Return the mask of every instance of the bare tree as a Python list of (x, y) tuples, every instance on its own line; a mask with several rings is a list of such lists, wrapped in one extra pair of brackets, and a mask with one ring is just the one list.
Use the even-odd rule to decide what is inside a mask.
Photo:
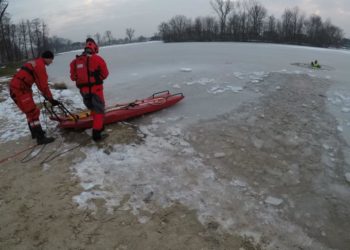
[(237, 2), (237, 12), (239, 23), (238, 28), (239, 26), (239, 40), (241, 41), (245, 41), (247, 40), (248, 28), (249, 28), (248, 23), (248, 13), (249, 7), (247, 2), (245, 1), (241, 1), (243, 2)]
[(33, 33), (31, 27), (31, 23), (28, 19), (26, 23), (27, 25), (28, 35), (29, 41), (31, 52), (31, 57), (35, 57), (34, 50), (34, 44)]
[(316, 15), (312, 15), (306, 23), (306, 32), (309, 39), (311, 43), (320, 46), (321, 44), (321, 43), (320, 39), (318, 39), (321, 33), (323, 26), (322, 19), (321, 17)]
[(23, 44), (24, 54), (26, 59), (30, 56), (28, 56), (27, 39), (28, 34), (27, 30), (27, 28), (26, 24), (24, 20), (22, 20), (19, 26), (19, 28), (20, 36), (21, 36), (23, 40)]
[(42, 29), (41, 24), (42, 24), (40, 19), (38, 18), (36, 18), (32, 20), (31, 25), (33, 37), (34, 44), (36, 45), (37, 55), (38, 56), (40, 56), (40, 53), (42, 49)]
[(169, 24), (165, 22), (163, 22), (158, 26), (159, 34), (163, 39), (166, 42), (170, 42), (171, 40), (171, 32)]
[(16, 60), (18, 51), (17, 49), (18, 47), (17, 41), (16, 26), (10, 22), (6, 25), (6, 28), (8, 36), (8, 40), (9, 44), (8, 43), (9, 55), (9, 61), (13, 61)]
[(0, 22), (1, 22), (4, 15), (9, 4), (6, 0), (0, 0)]
[(293, 19), (292, 21), (293, 14), (291, 10), (289, 9), (285, 9), (284, 13), (282, 15), (282, 35), (285, 41), (289, 41), (292, 39), (293, 35)]
[(108, 45), (112, 44), (113, 36), (112, 37), (112, 32), (109, 30), (108, 29), (105, 33), (104, 37), (105, 37), (106, 42)]
[(227, 18), (229, 14), (232, 10), (234, 6), (233, 2), (230, 0), (211, 0), (210, 3), (212, 7), (217, 14), (219, 19), (220, 25), (220, 32), (223, 37), (224, 32), (225, 33)]
[(8, 6), (8, 2), (4, 0), (0, 0), (0, 30), (1, 34), (0, 39), (0, 62), (6, 58), (8, 58), (8, 53), (6, 40), (4, 26), (3, 17), (5, 16), (6, 10)]
[(135, 30), (131, 28), (127, 28), (126, 30), (126, 34), (129, 42), (131, 42), (134, 36)]
[(286, 9), (282, 17), (283, 21), (284, 32), (284, 36), (287, 40), (295, 42), (299, 42), (302, 37), (302, 33), (304, 24), (305, 17), (300, 11), (298, 7), (294, 7), (293, 9)]
[(194, 27), (194, 32), (195, 40), (199, 41), (202, 40), (202, 34), (203, 36), (202, 31), (203, 31), (202, 26), (202, 21), (198, 16), (195, 20)]
[(216, 38), (217, 32), (216, 32), (218, 24), (217, 23), (213, 17), (209, 17), (209, 16), (204, 18), (203, 29), (203, 33), (204, 31), (205, 36), (208, 41), (212, 41)]
[(51, 37), (53, 38), (49, 38), (50, 42), (50, 44), (55, 52), (62, 52), (73, 48), (72, 47), (71, 45), (73, 43), (68, 39), (62, 38), (55, 36)]
[(264, 7), (259, 3), (255, 0), (251, 0), (249, 3), (250, 6), (248, 11), (248, 15), (250, 34), (251, 38), (256, 39), (258, 39), (261, 35), (263, 27), (263, 21), (266, 16), (267, 11), (265, 7)]
[(48, 37), (49, 35), (48, 28), (47, 24), (43, 21), (42, 22), (42, 26), (41, 24), (42, 30), (42, 41), (44, 51), (45, 49), (49, 49), (49, 44)]
[(169, 24), (172, 34), (174, 41), (185, 41), (188, 37), (188, 27), (189, 27), (191, 23), (190, 19), (182, 15), (178, 15), (170, 19)]
[(330, 46), (332, 45), (337, 47), (341, 46), (342, 38), (343, 40), (344, 35), (343, 31), (339, 28), (334, 26), (331, 22), (330, 20), (326, 20), (326, 21), (323, 25), (323, 42), (325, 46)]
[(94, 37), (96, 40), (97, 44), (101, 44), (101, 35), (98, 31), (94, 36)]
[(228, 19), (227, 28), (228, 35), (229, 35), (231, 40), (238, 40), (239, 34), (239, 15), (237, 13), (233, 13)]
[(264, 34), (264, 39), (266, 39), (268, 41), (273, 41), (277, 42), (278, 38), (277, 23), (277, 22), (276, 18), (272, 15), (270, 17), (269, 15), (267, 22), (266, 21), (266, 26)]

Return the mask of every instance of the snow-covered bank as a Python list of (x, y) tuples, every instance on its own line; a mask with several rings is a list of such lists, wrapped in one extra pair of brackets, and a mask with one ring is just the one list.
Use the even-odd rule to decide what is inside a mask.
[[(6, 142), (12, 140), (17, 140), (25, 136), (29, 135), (28, 125), (27, 124), (25, 115), (19, 110), (13, 101), (10, 97), (9, 92), (7, 85), (11, 78), (8, 77), (0, 79), (0, 85), (2, 82), (5, 86), (0, 93), (0, 99), (4, 99), (0, 104), (0, 119), (3, 125), (0, 128), (0, 142)], [(60, 100), (66, 103), (71, 108), (74, 110), (84, 109), (85, 108), (81, 100), (81, 97), (78, 91), (70, 90), (69, 89), (59, 90), (52, 89), (52, 92), (55, 98)], [(47, 115), (45, 111), (41, 112), (40, 120), (43, 126), (52, 131), (56, 128), (57, 123), (50, 120)], [(37, 104), (43, 103), (44, 99), (34, 84), (33, 86), (34, 99)]]

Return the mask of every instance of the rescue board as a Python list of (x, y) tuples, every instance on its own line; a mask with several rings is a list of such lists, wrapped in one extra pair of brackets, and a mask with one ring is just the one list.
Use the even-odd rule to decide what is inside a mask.
[[(145, 114), (158, 111), (169, 107), (177, 103), (183, 99), (184, 95), (181, 93), (171, 94), (168, 90), (166, 91), (158, 92), (147, 98), (126, 103), (116, 104), (112, 106), (106, 107), (105, 111), (104, 124), (109, 124), (127, 120), (133, 118), (141, 116)], [(50, 119), (59, 122), (58, 127), (66, 129), (87, 129), (92, 127), (93, 122), (93, 118), (90, 111), (88, 110), (77, 113), (73, 113), (68, 111), (61, 103), (58, 107), (62, 112), (59, 113), (55, 111), (53, 107), (46, 107), (50, 114)]]

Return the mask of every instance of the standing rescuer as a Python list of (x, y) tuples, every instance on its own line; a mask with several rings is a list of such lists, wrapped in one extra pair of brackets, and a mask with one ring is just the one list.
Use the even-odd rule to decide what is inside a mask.
[(41, 92), (45, 99), (49, 101), (54, 106), (59, 105), (58, 101), (54, 99), (48, 85), (48, 77), (45, 66), (49, 65), (53, 62), (54, 54), (50, 51), (46, 51), (41, 54), (41, 57), (24, 64), (14, 76), (9, 85), (10, 91), (10, 95), (20, 110), (26, 115), (30, 131), (33, 139), (36, 138), (38, 145), (52, 143), (55, 139), (51, 137), (46, 137), (39, 120), (40, 111), (34, 102), (33, 97), (32, 86), (35, 82), (37, 87)]
[(83, 101), (86, 107), (91, 110), (91, 114), (93, 117), (93, 128), (92, 137), (94, 141), (98, 141), (102, 139), (101, 133), (104, 128), (103, 124), (105, 109), (105, 105), (103, 89), (103, 80), (105, 80), (109, 74), (107, 66), (103, 58), (98, 55), (98, 46), (92, 38), (87, 38), (84, 51), (81, 55), (77, 55), (75, 59), (70, 64), (70, 76), (71, 80), (76, 82), (76, 86), (78, 87), (83, 98)]

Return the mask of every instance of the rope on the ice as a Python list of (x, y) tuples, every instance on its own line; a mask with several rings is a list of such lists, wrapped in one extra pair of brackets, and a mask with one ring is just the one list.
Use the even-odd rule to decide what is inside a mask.
[[(38, 156), (44, 149), (46, 145), (45, 143), (36, 154), (32, 155), (33, 154), (36, 147), (36, 146), (40, 146), (39, 145), (35, 145), (35, 147), (33, 147), (31, 151), (23, 158), (22, 158), (20, 162), (22, 163), (26, 163), (32, 160)], [(29, 157), (30, 156), (32, 157)]]
[[(55, 154), (56, 153), (55, 151), (47, 156), (40, 164), (44, 164), (50, 162), (60, 156), (76, 149), (86, 145), (91, 141), (91, 138), (88, 138), (88, 139), (82, 142), (77, 145), (70, 148), (62, 152)], [(63, 143), (63, 140), (62, 141)]]
[(28, 150), (32, 149), (31, 153), (33, 151), (33, 147), (34, 148), (38, 145), (34, 144), (36, 145), (32, 145), (14, 154), (10, 156), (6, 157), (5, 158), (0, 160), (0, 164), (5, 163), (3, 162), (9, 161), (9, 160), (14, 158)]

